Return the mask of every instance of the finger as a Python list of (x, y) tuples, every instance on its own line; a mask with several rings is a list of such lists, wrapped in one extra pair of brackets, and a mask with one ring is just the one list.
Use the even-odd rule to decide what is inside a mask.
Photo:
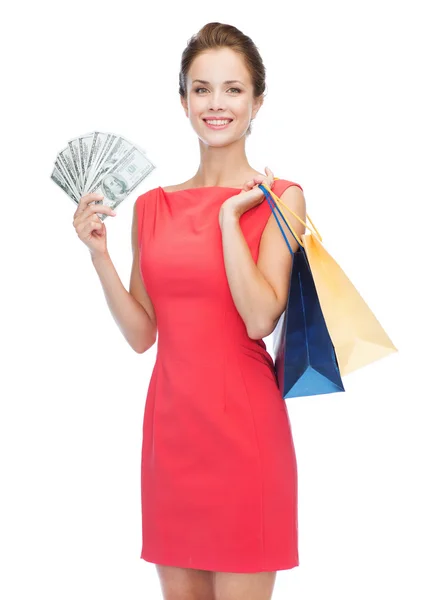
[[(93, 204), (85, 206), (85, 209), (75, 212), (73, 223), (76, 227), (76, 224), (87, 219), (91, 214), (95, 216), (95, 213), (104, 213), (110, 216), (116, 216), (115, 212), (110, 206), (102, 204)], [(99, 217), (96, 218), (100, 219)]]
[(268, 175), (267, 178), (270, 183), (270, 185), (272, 185), (274, 181), (274, 174), (271, 169), (267, 166), (264, 168)]
[(272, 184), (270, 180), (267, 178), (265, 178), (262, 183), (263, 186), (264, 184), (264, 187), (271, 189)]
[(100, 228), (99, 224), (93, 222), (89, 222), (86, 226), (83, 227), (82, 232), (84, 234), (89, 235), (94, 231), (96, 231), (100, 229)]
[(94, 193), (89, 193), (91, 194), (86, 194), (80, 198), (77, 208), (74, 215), (74, 218), (76, 218), (82, 214), (91, 202), (99, 200), (103, 200), (104, 196), (102, 194)]
[(115, 211), (108, 205), (100, 204), (93, 204), (88, 206), (88, 211), (90, 211), (93, 213), (105, 213), (109, 215), (116, 215)]
[(93, 230), (97, 229), (97, 224), (92, 221), (86, 222), (87, 221), (80, 223), (79, 223), (75, 229), (78, 236), (78, 237), (82, 238), (82, 237), (90, 235)]
[(79, 207), (80, 209), (84, 209), (92, 202), (96, 200), (101, 200), (105, 197), (101, 194), (97, 193), (88, 193), (90, 194), (86, 194), (80, 198)]
[(270, 178), (268, 177), (263, 177), (259, 179), (259, 183), (265, 185), (270, 185)]
[(266, 167), (266, 171), (268, 175), (268, 179), (272, 182), (270, 183), (272, 184), (274, 180), (274, 175), (270, 168), (268, 167)]

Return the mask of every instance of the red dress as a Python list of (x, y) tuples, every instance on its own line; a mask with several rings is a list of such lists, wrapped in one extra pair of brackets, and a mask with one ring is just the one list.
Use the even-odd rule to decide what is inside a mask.
[[(234, 304), (226, 276), (218, 214), (223, 202), (240, 191), (236, 188), (213, 186), (166, 192), (160, 186), (148, 191), (137, 198), (138, 233), (141, 275), (156, 312), (158, 326), (157, 355), (148, 389), (143, 422), (142, 462), (142, 559), (149, 562), (178, 567), (230, 572), (250, 572), (284, 570), (298, 566), (297, 463), (287, 407), (277, 386), (273, 361), (263, 341), (250, 339), (243, 321)], [(262, 203), (245, 212), (240, 219), (241, 229), (256, 264), (261, 236), (272, 210), (265, 198)], [(271, 189), (279, 196), (291, 185), (300, 185), (278, 178)]]

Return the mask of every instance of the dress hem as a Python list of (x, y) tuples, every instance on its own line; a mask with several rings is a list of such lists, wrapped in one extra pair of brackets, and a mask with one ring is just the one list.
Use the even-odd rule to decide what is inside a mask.
[(210, 568), (206, 562), (190, 564), (185, 564), (181, 559), (167, 558), (159, 559), (148, 554), (145, 555), (141, 554), (140, 559), (150, 563), (158, 564), (166, 566), (173, 566), (183, 568), (187, 568), (220, 572), (243, 573), (266, 572), (272, 571), (289, 570), (299, 566), (299, 559), (291, 562), (282, 561), (278, 563), (273, 563), (269, 565), (262, 565), (254, 567), (247, 567), (236, 565), (228, 565), (224, 564), (212, 565)]

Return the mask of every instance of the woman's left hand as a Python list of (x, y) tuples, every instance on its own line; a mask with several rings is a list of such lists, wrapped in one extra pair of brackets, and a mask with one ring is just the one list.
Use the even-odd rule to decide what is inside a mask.
[(237, 218), (239, 219), (244, 212), (260, 204), (265, 199), (265, 195), (261, 189), (257, 186), (263, 183), (269, 188), (271, 189), (274, 181), (274, 176), (271, 170), (267, 167), (265, 167), (266, 176), (257, 176), (245, 183), (241, 191), (236, 195), (231, 197), (222, 204), (221, 207), (219, 217), (220, 223), (222, 211), (225, 213), (230, 212)]

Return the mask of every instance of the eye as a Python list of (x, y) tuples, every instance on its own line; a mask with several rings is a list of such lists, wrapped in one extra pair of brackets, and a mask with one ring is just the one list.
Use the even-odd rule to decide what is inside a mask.
[[(195, 92), (199, 94), (200, 89), (201, 90), (205, 90), (207, 88), (205, 88), (199, 87), (201, 88), (197, 88), (196, 87)], [(231, 90), (236, 90), (236, 92), (241, 93), (241, 90), (237, 88), (228, 88)]]

